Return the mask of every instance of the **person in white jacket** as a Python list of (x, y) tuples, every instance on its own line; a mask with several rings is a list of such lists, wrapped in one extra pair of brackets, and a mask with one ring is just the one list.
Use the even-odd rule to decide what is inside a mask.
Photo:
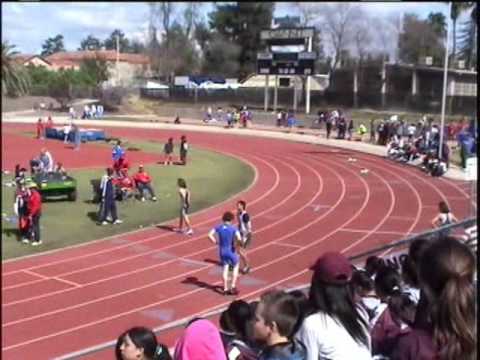
[(327, 252), (321, 256), (311, 268), (314, 272), (311, 282), (309, 301), (311, 309), (306, 315), (296, 335), (297, 339), (301, 341), (307, 348), (307, 355), (306, 360), (318, 360), (322, 359), (335, 360), (363, 360), (372, 359), (371, 352), (371, 342), (368, 327), (368, 315), (362, 308), (355, 304), (349, 285), (353, 273), (351, 264), (344, 256), (337, 252)]

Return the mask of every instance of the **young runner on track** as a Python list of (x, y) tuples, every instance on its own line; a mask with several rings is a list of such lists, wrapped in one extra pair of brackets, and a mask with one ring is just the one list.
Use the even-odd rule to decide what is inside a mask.
[(187, 227), (187, 231), (184, 233), (188, 235), (193, 235), (193, 230), (190, 223), (188, 216), (188, 212), (190, 207), (190, 203), (191, 195), (185, 180), (180, 177), (177, 181), (178, 188), (179, 188), (178, 192), (180, 197), (180, 210), (179, 225), (178, 232), (183, 233), (183, 222)]
[[(229, 211), (223, 214), (222, 219), (222, 223), (211, 230), (208, 235), (211, 242), (219, 245), (219, 255), (221, 264), (223, 267), (223, 295), (238, 295), (238, 291), (236, 288), (236, 283), (239, 271), (239, 257), (236, 252), (237, 246), (241, 241), (240, 233), (236, 227), (231, 224), (234, 218), (234, 214)], [(233, 271), (230, 288), (228, 285), (230, 267), (233, 267)], [(218, 236), (218, 242), (215, 237), (215, 233)]]
[(249, 215), (246, 210), (246, 202), (242, 200), (237, 202), (238, 224), (238, 228), (240, 232), (241, 237), (241, 241), (240, 245), (238, 249), (239, 254), (241, 263), (243, 263), (242, 272), (243, 274), (247, 274), (251, 270), (246, 252), (246, 248), (250, 245), (252, 238), (252, 229), (251, 220)]

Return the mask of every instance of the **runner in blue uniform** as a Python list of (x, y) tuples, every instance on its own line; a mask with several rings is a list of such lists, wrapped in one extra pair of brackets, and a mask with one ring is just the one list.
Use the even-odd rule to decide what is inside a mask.
[[(208, 236), (212, 243), (219, 245), (219, 255), (221, 264), (223, 267), (223, 280), (224, 286), (223, 295), (239, 295), (235, 285), (238, 277), (239, 269), (239, 257), (237, 253), (237, 246), (241, 241), (241, 237), (238, 229), (231, 224), (235, 215), (231, 212), (225, 212), (222, 218), (223, 223), (214, 228), (209, 232)], [(233, 267), (231, 283), (231, 287), (228, 287), (228, 283), (230, 267)], [(215, 237), (215, 233), (217, 235), (218, 241)]]

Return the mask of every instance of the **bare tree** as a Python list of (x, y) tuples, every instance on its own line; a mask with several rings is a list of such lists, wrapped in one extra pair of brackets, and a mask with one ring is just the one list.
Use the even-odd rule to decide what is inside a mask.
[(296, 10), (300, 14), (301, 26), (310, 26), (314, 25), (314, 21), (320, 13), (320, 7), (319, 3), (313, 2), (294, 2), (292, 4), (293, 10)]
[(353, 26), (357, 17), (357, 13), (359, 10), (358, 6), (347, 3), (334, 3), (334, 4), (322, 7), (323, 29), (324, 33), (328, 35), (333, 49), (333, 53), (334, 57), (333, 64), (331, 64), (331, 74), (336, 70), (337, 66), (341, 61), (341, 55), (343, 50), (345, 50), (351, 41), (351, 37), (353, 30)]
[(198, 22), (196, 20), (198, 17), (199, 12), (204, 3), (201, 2), (189, 2), (185, 4), (185, 9), (183, 13), (185, 30), (185, 34), (187, 38), (190, 38), (193, 32), (194, 28)]

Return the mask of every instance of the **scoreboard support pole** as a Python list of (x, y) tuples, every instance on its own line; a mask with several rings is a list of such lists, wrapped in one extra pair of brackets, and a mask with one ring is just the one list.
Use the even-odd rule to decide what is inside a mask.
[[(307, 115), (310, 114), (310, 96), (311, 82), (311, 78), (308, 74), (307, 76), (306, 83), (306, 103), (305, 112)], [(312, 37), (309, 37), (308, 40), (308, 51), (311, 52), (312, 50)]]
[(295, 76), (292, 77), (293, 83), (293, 110), (295, 114), (297, 111), (297, 77)]
[(266, 112), (268, 111), (269, 99), (269, 75), (266, 75), (265, 78), (265, 82), (264, 99), (264, 111)]
[(276, 74), (274, 80), (275, 81), (274, 90), (274, 96), (273, 111), (275, 112), (277, 111), (278, 103), (278, 77)]

